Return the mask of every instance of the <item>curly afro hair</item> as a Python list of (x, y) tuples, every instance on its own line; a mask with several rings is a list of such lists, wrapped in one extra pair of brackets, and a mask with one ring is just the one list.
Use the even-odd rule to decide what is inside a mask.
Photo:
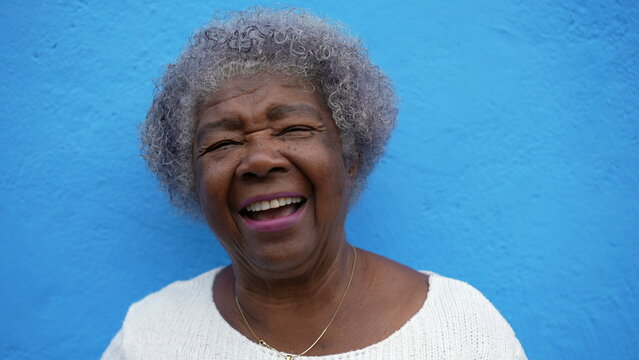
[(381, 156), (395, 124), (397, 115), (396, 97), (389, 80), (369, 59), (366, 51), (359, 40), (348, 35), (344, 28), (298, 9), (271, 9), (258, 7), (215, 17), (212, 22), (194, 34), (182, 54), (175, 63), (168, 65), (166, 72), (157, 84), (153, 101), (141, 129), (144, 156), (151, 171), (155, 173), (174, 205), (197, 218), (201, 218), (201, 212), (195, 189), (192, 146), (197, 119), (197, 107), (223, 83), (233, 78), (253, 75), (263, 71), (275, 72), (299, 77), (312, 83), (322, 95), (340, 132), (343, 155), (346, 165), (358, 160), (359, 167), (351, 202), (356, 198), (364, 187), (366, 179)]

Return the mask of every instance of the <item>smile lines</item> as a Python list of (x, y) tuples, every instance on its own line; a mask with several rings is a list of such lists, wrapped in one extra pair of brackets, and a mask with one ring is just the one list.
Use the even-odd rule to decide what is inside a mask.
[(304, 200), (300, 197), (280, 197), (282, 198), (273, 199), (266, 201), (257, 201), (245, 207), (245, 211), (253, 212), (266, 210), (273, 209), (288, 205), (302, 202)]

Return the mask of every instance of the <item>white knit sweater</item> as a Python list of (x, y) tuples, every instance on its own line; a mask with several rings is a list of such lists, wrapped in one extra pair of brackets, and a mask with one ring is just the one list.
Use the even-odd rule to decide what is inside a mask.
[[(214, 278), (221, 268), (217, 268), (188, 281), (178, 281), (132, 305), (129, 310), (123, 325), (103, 355), (102, 360), (131, 359), (221, 359), (225, 360), (262, 359), (283, 360), (283, 355), (259, 345), (240, 334), (223, 319), (212, 301), (212, 286)], [(297, 359), (329, 360), (454, 359), (470, 360), (527, 359), (510, 326), (493, 306), (478, 290), (463, 282), (429, 273), (429, 292), (423, 307), (400, 329), (383, 341), (359, 350), (327, 356), (304, 356)]]

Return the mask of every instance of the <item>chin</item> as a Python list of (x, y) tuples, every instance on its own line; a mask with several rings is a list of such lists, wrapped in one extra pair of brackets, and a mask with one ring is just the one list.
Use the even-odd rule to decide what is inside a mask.
[(288, 244), (280, 243), (278, 244), (268, 244), (259, 246), (261, 251), (249, 255), (253, 264), (257, 267), (259, 272), (271, 278), (277, 279), (282, 278), (289, 278), (301, 275), (313, 268), (314, 264), (312, 260), (312, 257), (316, 250), (316, 246), (311, 246), (307, 243), (305, 247), (300, 244)]

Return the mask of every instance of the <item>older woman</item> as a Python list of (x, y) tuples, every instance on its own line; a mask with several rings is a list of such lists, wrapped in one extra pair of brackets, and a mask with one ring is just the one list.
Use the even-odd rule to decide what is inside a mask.
[(343, 226), (349, 208), (381, 154), (396, 120), (395, 96), (387, 78), (368, 59), (360, 43), (344, 35), (340, 29), (301, 11), (253, 9), (216, 20), (195, 35), (178, 61), (167, 69), (142, 129), (146, 159), (178, 207), (207, 221), (231, 258), (232, 265), (212, 270), (188, 281), (177, 282), (131, 306), (121, 330), (112, 341), (102, 359), (289, 359), (308, 356), (324, 359), (522, 359), (526, 358), (510, 326), (479, 292), (467, 284), (431, 273), (418, 272), (385, 258), (348, 245)]

